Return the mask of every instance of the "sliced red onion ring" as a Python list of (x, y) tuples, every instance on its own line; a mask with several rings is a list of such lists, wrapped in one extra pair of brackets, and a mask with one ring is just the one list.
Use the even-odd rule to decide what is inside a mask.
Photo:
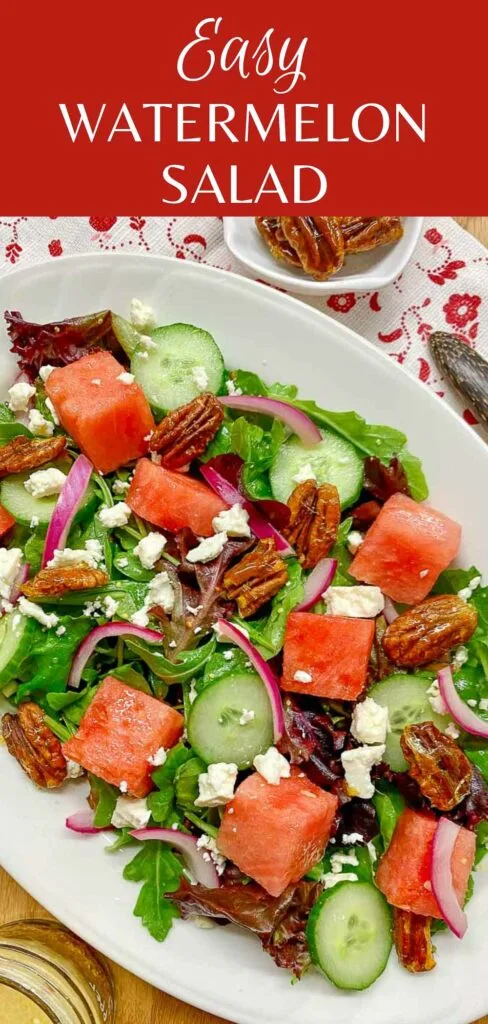
[(107, 638), (128, 635), (135, 636), (149, 643), (155, 644), (162, 642), (162, 634), (154, 630), (142, 627), (123, 621), (115, 621), (96, 627), (87, 635), (78, 648), (73, 660), (68, 681), (68, 688), (75, 690), (79, 688), (82, 672), (89, 658), (100, 641)]
[(185, 834), (177, 830), (162, 828), (145, 828), (132, 831), (130, 835), (139, 841), (153, 840), (165, 842), (182, 854), (189, 870), (197, 883), (209, 888), (219, 888), (219, 878), (215, 867), (211, 860), (204, 859), (204, 852), (197, 848), (197, 839), (190, 835)]
[(237, 395), (219, 398), (223, 405), (244, 411), (268, 415), (280, 419), (296, 434), (305, 445), (310, 446), (317, 444), (322, 440), (322, 436), (318, 428), (307, 415), (287, 402), (262, 396)]
[(84, 455), (80, 455), (72, 465), (61, 490), (48, 527), (42, 559), (42, 568), (53, 558), (56, 549), (62, 550), (65, 546), (69, 531), (75, 516), (82, 502), (89, 484), (93, 466)]
[(447, 666), (438, 672), (438, 680), (440, 693), (453, 719), (468, 733), (488, 739), (488, 723), (480, 717), (462, 700), (455, 687), (451, 667)]
[(254, 646), (244, 634), (241, 629), (224, 619), (219, 619), (215, 626), (217, 639), (231, 642), (238, 646), (249, 659), (266, 686), (272, 709), (274, 738), (275, 742), (279, 741), (285, 730), (285, 726), (280, 687), (277, 678), (266, 661), (262, 657)]
[(10, 597), (10, 601), (13, 605), (17, 601), (21, 593), (21, 588), (28, 578), (30, 571), (30, 564), (26, 561), (20, 568), (13, 585)]
[(439, 822), (434, 836), (432, 848), (432, 865), (431, 874), (432, 890), (442, 915), (443, 919), (450, 929), (458, 938), (462, 938), (466, 931), (468, 922), (466, 914), (460, 905), (454, 887), (452, 873), (452, 857), (456, 841), (461, 828), (453, 822), (446, 818), (442, 817)]
[(294, 609), (294, 611), (305, 611), (314, 606), (331, 584), (337, 568), (337, 559), (324, 558), (319, 561), (310, 574), (305, 582), (303, 599)]
[(94, 815), (91, 810), (75, 812), (67, 818), (65, 822), (67, 828), (80, 834), (89, 835), (97, 834), (112, 826), (101, 828), (97, 827), (93, 825)]
[(256, 508), (251, 502), (247, 499), (224, 477), (209, 465), (201, 465), (200, 471), (207, 484), (226, 502), (231, 506), (237, 504), (242, 506), (248, 513), (250, 529), (260, 540), (271, 536), (275, 541), (276, 549), (283, 555), (288, 556), (294, 554), (293, 550), (282, 535)]
[(397, 612), (391, 599), (386, 595), (384, 595), (384, 605), (383, 614), (387, 624), (391, 624), (398, 616), (398, 612)]

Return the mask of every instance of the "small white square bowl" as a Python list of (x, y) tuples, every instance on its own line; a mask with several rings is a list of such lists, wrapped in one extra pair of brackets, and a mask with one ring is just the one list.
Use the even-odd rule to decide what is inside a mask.
[(224, 222), (224, 235), (227, 246), (235, 258), (258, 278), (295, 294), (317, 296), (350, 292), (375, 291), (389, 284), (401, 274), (411, 257), (419, 239), (423, 222), (421, 217), (403, 217), (404, 234), (399, 241), (370, 251), (351, 256), (339, 272), (326, 281), (314, 280), (303, 272), (275, 259), (265, 244), (255, 224), (254, 218), (240, 217), (225, 217)]

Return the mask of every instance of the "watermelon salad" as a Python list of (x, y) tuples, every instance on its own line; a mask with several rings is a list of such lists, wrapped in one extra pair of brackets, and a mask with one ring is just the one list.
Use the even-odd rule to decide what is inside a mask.
[(50, 324), (31, 324), (18, 311), (4, 314), (20, 373), (0, 408), (0, 691), (4, 697), (3, 743), (35, 785), (44, 788), (73, 787), (73, 812), (65, 823), (77, 842), (100, 842), (100, 856), (120, 857), (122, 874), (137, 890), (134, 912), (156, 940), (163, 941), (178, 916), (206, 926), (231, 922), (254, 933), (277, 965), (299, 978), (312, 966), (339, 989), (365, 989), (382, 974), (394, 944), (399, 961), (411, 973), (435, 968), (435, 934), (444, 928), (460, 940), (468, 927), (466, 908), (488, 839), (488, 592), (476, 567), (454, 568), (462, 527), (430, 503), (421, 463), (396, 428), (368, 423), (357, 413), (330, 411), (300, 396), (293, 385), (267, 383), (253, 371), (228, 368), (217, 342), (206, 330), (185, 323), (157, 326), (151, 308), (133, 299), (129, 321), (110, 311)]

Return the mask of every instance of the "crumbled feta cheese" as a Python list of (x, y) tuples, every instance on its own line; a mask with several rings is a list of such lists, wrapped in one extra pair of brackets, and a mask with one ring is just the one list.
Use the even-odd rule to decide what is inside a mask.
[(242, 389), (237, 386), (232, 378), (228, 378), (226, 382), (226, 390), (229, 395), (239, 396), (243, 394)]
[(215, 839), (205, 834), (202, 834), (197, 841), (197, 849), (206, 851), (203, 855), (204, 860), (212, 860), (215, 866), (218, 876), (222, 875), (225, 869), (226, 861), (225, 857), (220, 852), (217, 847)]
[(50, 398), (48, 396), (46, 399), (46, 406), (49, 411), (50, 412), (55, 425), (59, 425), (60, 422), (54, 406)]
[(23, 554), (21, 548), (13, 548), (7, 549), (0, 546), (0, 597), (8, 600), (10, 596), (11, 590), (20, 568), (22, 561)]
[(156, 325), (156, 321), (153, 309), (137, 298), (132, 298), (130, 305), (130, 319), (133, 326), (137, 329), (141, 329), (154, 327)]
[(142, 359), (147, 360), (148, 356), (148, 352), (144, 350), (141, 351), (138, 347), (135, 352), (133, 357), (137, 358), (138, 359)]
[(131, 509), (126, 503), (122, 501), (111, 507), (103, 507), (97, 515), (102, 525), (108, 529), (127, 525), (131, 514)]
[(39, 517), (35, 515), (33, 515), (30, 521), (30, 528), (33, 529), (37, 528), (39, 525)]
[(293, 679), (297, 682), (306, 684), (311, 683), (313, 679), (312, 675), (305, 671), (301, 670), (297, 670), (294, 674)]
[(440, 692), (439, 684), (436, 678), (427, 690), (428, 699), (433, 711), (440, 715), (445, 715), (449, 712), (447, 706)]
[(93, 559), (96, 565), (103, 561), (104, 554), (101, 542), (97, 538), (94, 538), (86, 540), (85, 545), (86, 550)]
[(371, 841), (366, 844), (367, 848), (370, 858), (372, 864), (376, 863), (377, 857), (377, 851), (374, 843)]
[(370, 773), (373, 766), (380, 763), (385, 751), (385, 744), (365, 746), (343, 752), (340, 757), (344, 769), (346, 782), (350, 796), (357, 796), (363, 799), (370, 799), (374, 793), (374, 786), (370, 777)]
[(202, 807), (212, 807), (224, 805), (230, 801), (234, 794), (234, 788), (238, 770), (236, 764), (221, 762), (208, 765), (207, 772), (200, 774), (198, 779), (199, 795), (195, 801), (195, 806)]
[(108, 594), (102, 601), (104, 613), (107, 619), (111, 619), (116, 614), (118, 607), (118, 602)]
[(101, 386), (101, 382), (102, 383), (100, 378), (95, 378), (91, 380), (91, 384), (97, 386)]
[(138, 542), (134, 549), (134, 554), (138, 556), (143, 567), (147, 569), (152, 569), (156, 562), (160, 557), (163, 550), (167, 543), (166, 539), (162, 534), (155, 532), (150, 532)]
[(452, 660), (452, 666), (455, 671), (459, 670), (468, 660), (469, 656), (469, 653), (466, 647), (460, 646), (455, 650)]
[(33, 472), (24, 483), (25, 489), (35, 498), (40, 498), (59, 494), (66, 480), (66, 474), (54, 467)]
[(239, 725), (244, 726), (255, 719), (255, 710), (250, 710), (243, 708), (242, 713), (239, 719)]
[(66, 628), (64, 625), (60, 625), (55, 631), (57, 636), (63, 636), (66, 632)]
[(359, 548), (364, 542), (364, 537), (359, 531), (353, 530), (348, 534), (347, 541), (347, 546), (350, 553), (354, 555), (356, 554)]
[(479, 709), (482, 711), (488, 711), (488, 698), (483, 698), (479, 700)]
[(49, 437), (53, 435), (54, 430), (54, 426), (53, 422), (47, 419), (36, 409), (30, 409), (28, 417), (28, 427), (34, 435), (44, 437)]
[(460, 731), (458, 727), (452, 722), (445, 728), (445, 734), (449, 737), (454, 740), (458, 739), (460, 735)]
[(112, 490), (115, 495), (121, 495), (127, 492), (130, 486), (129, 481), (115, 480), (112, 486)]
[(213, 518), (212, 522), (213, 528), (216, 533), (225, 532), (227, 536), (244, 537), (251, 537), (251, 532), (249, 522), (249, 515), (246, 509), (239, 504), (235, 504), (230, 508), (223, 511)]
[(155, 753), (148, 758), (148, 763), (155, 767), (162, 766), (165, 762), (167, 758), (167, 750), (162, 746), (157, 749)]
[(204, 605), (191, 606), (193, 605), (187, 604), (186, 605), (186, 611), (190, 614), (194, 616), (195, 616), (202, 610), (203, 606)]
[(482, 577), (478, 575), (472, 578), (466, 587), (461, 589), (458, 593), (458, 596), (463, 600), (468, 601), (472, 596), (474, 592), (481, 583)]
[(128, 784), (126, 780), (122, 780), (119, 785), (119, 788), (122, 793), (125, 794), (128, 792)]
[(97, 562), (91, 553), (85, 549), (77, 549), (65, 548), (63, 549), (55, 549), (53, 557), (47, 564), (49, 568), (56, 568), (82, 564), (92, 568), (96, 568)]
[(9, 400), (8, 405), (12, 412), (26, 412), (30, 401), (36, 392), (35, 387), (26, 382), (18, 382), (8, 389)]
[(253, 761), (253, 766), (266, 781), (272, 785), (279, 785), (281, 778), (286, 778), (290, 777), (290, 765), (286, 758), (272, 745), (264, 754), (257, 754)]
[(126, 568), (128, 565), (128, 558), (124, 557), (123, 557), (118, 560), (118, 567), (121, 568)]
[(174, 648), (178, 645), (177, 644), (175, 640), (171, 640), (168, 645), (170, 648)]
[(48, 364), (42, 367), (41, 367), (39, 371), (39, 375), (42, 381), (46, 382), (55, 368), (54, 366)]
[(224, 660), (229, 661), (233, 659), (234, 655), (234, 651), (229, 649), (223, 652), (223, 656)]
[(131, 385), (134, 381), (134, 375), (125, 371), (118, 375), (116, 379), (120, 381), (123, 385)]
[(190, 550), (187, 555), (187, 560), (192, 563), (201, 562), (206, 563), (216, 558), (222, 551), (228, 539), (226, 532), (221, 532), (207, 538), (202, 538), (198, 546)]
[(116, 828), (130, 827), (134, 829), (144, 828), (148, 823), (151, 813), (148, 807), (145, 799), (122, 796), (117, 799), (111, 821), (112, 825)]
[(146, 349), (153, 349), (157, 347), (157, 342), (152, 339), (149, 335), (143, 334), (139, 334), (139, 345)]
[(9, 601), (5, 599), (2, 599), (0, 603), (1, 608), (5, 613), (9, 613), (13, 611), (14, 605)]
[(340, 874), (330, 872), (322, 875), (319, 880), (323, 885), (325, 889), (331, 888), (337, 884), (346, 881), (357, 882), (358, 878), (356, 874), (344, 872)]
[(97, 614), (101, 614), (103, 610), (101, 602), (99, 599), (96, 599), (92, 602), (88, 602), (84, 605), (83, 610), (83, 615), (86, 617), (91, 617)]
[(429, 571), (429, 569), (424, 569), (419, 572), (419, 576), (420, 578), (424, 578), (428, 575)]
[(292, 478), (293, 481), (298, 484), (311, 480), (317, 482), (317, 477), (310, 463), (307, 463), (299, 469), (295, 475)]
[(469, 706), (473, 708), (477, 707), (478, 703), (479, 702), (475, 699), (468, 699), (466, 702), (468, 705)]
[(149, 623), (149, 616), (147, 611), (145, 607), (143, 607), (136, 611), (131, 617), (131, 622), (135, 625), (139, 626), (143, 628), (147, 627)]
[(208, 375), (204, 366), (193, 366), (191, 373), (192, 379), (195, 385), (199, 391), (204, 391), (208, 388), (209, 384), (209, 380)]
[(159, 606), (168, 614), (173, 610), (175, 596), (173, 587), (167, 571), (163, 571), (155, 575), (149, 584), (147, 598), (150, 607)]
[(351, 732), (355, 739), (364, 744), (380, 744), (385, 743), (387, 734), (389, 730), (388, 709), (379, 704), (372, 698), (366, 696), (365, 700), (355, 706), (352, 717)]
[(354, 853), (350, 854), (334, 853), (331, 857), (331, 871), (335, 874), (342, 872), (343, 865), (358, 866), (359, 862), (357, 857)]
[(67, 759), (66, 764), (66, 777), (69, 779), (75, 779), (80, 777), (85, 774), (84, 768), (76, 762), (70, 759)]
[(323, 596), (329, 614), (365, 618), (374, 618), (384, 610), (384, 597), (379, 587), (373, 586), (361, 585), (357, 586), (330, 586)]
[(202, 627), (200, 626), (198, 626), (194, 628), (193, 632), (197, 635), (202, 632)]
[(57, 615), (53, 613), (47, 613), (38, 605), (21, 596), (18, 601), (18, 606), (19, 610), (24, 616), (32, 618), (38, 621), (43, 626), (47, 628), (52, 628), (58, 624), (59, 620)]
[(359, 833), (353, 832), (349, 834), (343, 834), (342, 838), (342, 842), (346, 845), (350, 845), (354, 844), (358, 842), (363, 842), (363, 836)]
[(188, 693), (188, 697), (190, 704), (193, 704), (197, 696), (196, 681), (192, 678), (190, 685), (189, 691)]

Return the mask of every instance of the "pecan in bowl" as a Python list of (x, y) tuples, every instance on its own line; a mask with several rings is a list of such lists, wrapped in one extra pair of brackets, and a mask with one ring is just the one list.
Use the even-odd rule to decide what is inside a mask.
[(273, 257), (303, 271), (317, 280), (326, 280), (339, 271), (348, 255), (372, 250), (379, 246), (395, 242), (404, 235), (400, 217), (309, 217), (256, 217), (256, 226)]

